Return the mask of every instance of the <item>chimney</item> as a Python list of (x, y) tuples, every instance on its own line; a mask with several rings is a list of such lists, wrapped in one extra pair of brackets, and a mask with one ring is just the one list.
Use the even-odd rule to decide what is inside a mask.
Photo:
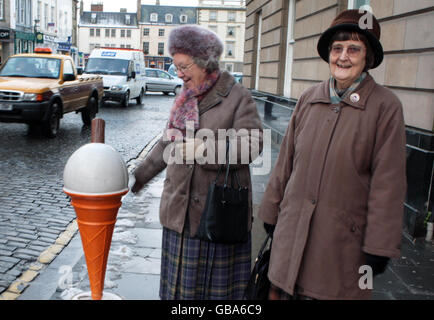
[(127, 9), (125, 8), (120, 8), (120, 12), (122, 13), (126, 13), (127, 11)]
[(83, 0), (81, 0), (80, 3), (80, 12), (79, 10), (80, 18), (83, 14), (83, 9), (84, 11), (83, 4)]
[(137, 0), (137, 22), (139, 23), (141, 20), (141, 0)]
[(91, 4), (91, 11), (103, 12), (103, 3), (101, 2), (102, 3)]
[(158, 0), (156, 0), (156, 5), (159, 6), (160, 5), (160, 1)]

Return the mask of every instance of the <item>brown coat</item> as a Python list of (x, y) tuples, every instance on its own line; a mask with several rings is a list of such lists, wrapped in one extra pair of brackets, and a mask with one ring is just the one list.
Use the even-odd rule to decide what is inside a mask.
[(299, 100), (285, 135), (277, 162), (262, 200), (259, 215), (262, 220), (271, 224), (276, 224), (269, 273), (270, 281), (292, 295), (296, 284), (300, 294), (319, 299), (369, 299), (372, 290), (358, 288), (359, 279), (366, 273), (359, 274), (359, 267), (365, 264), (365, 253), (389, 257), (399, 257), (402, 231), (403, 204), (406, 190), (405, 163), (405, 129), (401, 103), (391, 91), (378, 85), (369, 74), (356, 91), (360, 96), (359, 102), (351, 102), (348, 98), (335, 106), (330, 103), (328, 80), (316, 85), (305, 91)]
[[(189, 217), (190, 232), (193, 236), (197, 230), (204, 207), (209, 185), (215, 180), (219, 164), (166, 164), (163, 158), (164, 149), (169, 143), (160, 139), (149, 155), (134, 172), (137, 180), (146, 183), (167, 167), (166, 176), (160, 204), (160, 221), (163, 226), (181, 233), (183, 229), (187, 212)], [(262, 130), (261, 121), (257, 112), (256, 105), (251, 96), (250, 92), (240, 84), (235, 82), (232, 76), (228, 72), (223, 72), (214, 86), (199, 103), (200, 120), (199, 118), (200, 129), (207, 128), (216, 133), (218, 129), (259, 129), (260, 133), (258, 139), (251, 138), (251, 143), (259, 143), (262, 147)], [(249, 164), (240, 164), (241, 151), (239, 147), (237, 157), (238, 165), (232, 165), (231, 159), (231, 168), (237, 169), (239, 180), (241, 185), (249, 188), (249, 231), (251, 227), (251, 216), (252, 212), (251, 201), (252, 197)], [(242, 132), (237, 138), (238, 142), (248, 136), (249, 132)], [(225, 141), (221, 144), (224, 150)], [(215, 154), (218, 158), (218, 148)], [(223, 179), (224, 174), (220, 174)]]

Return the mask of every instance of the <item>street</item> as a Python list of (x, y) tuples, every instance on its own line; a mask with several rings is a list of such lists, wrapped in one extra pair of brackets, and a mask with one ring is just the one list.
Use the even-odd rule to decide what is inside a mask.
[[(46, 249), (54, 244), (56, 240), (75, 218), (75, 213), (63, 191), (63, 169), (70, 155), (81, 146), (90, 142), (90, 128), (83, 127), (80, 114), (68, 113), (61, 120), (59, 134), (55, 139), (46, 139), (38, 130), (28, 131), (27, 125), (21, 124), (0, 123), (1, 136), (0, 145), (0, 294), (4, 291), (26, 270), (33, 265), (37, 265), (37, 259)], [(105, 120), (105, 143), (110, 145), (118, 151), (126, 163), (138, 156), (143, 149), (156, 135), (160, 133), (166, 122), (174, 97), (173, 95), (166, 96), (160, 93), (147, 94), (142, 105), (137, 105), (132, 99), (127, 109), (122, 108), (119, 104), (106, 103), (96, 116)], [(23, 291), (26, 287), (19, 287), (17, 291)]]

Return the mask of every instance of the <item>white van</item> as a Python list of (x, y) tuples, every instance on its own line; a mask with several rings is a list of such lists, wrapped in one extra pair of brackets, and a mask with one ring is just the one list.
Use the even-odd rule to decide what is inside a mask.
[(99, 48), (93, 50), (90, 55), (85, 68), (84, 73), (94, 74), (98, 74), (102, 75), (103, 79), (104, 92), (103, 101), (107, 100), (120, 102), (122, 106), (127, 107), (130, 99), (135, 98), (138, 104), (142, 104), (146, 89), (145, 69), (144, 56), (142, 51), (137, 49)]

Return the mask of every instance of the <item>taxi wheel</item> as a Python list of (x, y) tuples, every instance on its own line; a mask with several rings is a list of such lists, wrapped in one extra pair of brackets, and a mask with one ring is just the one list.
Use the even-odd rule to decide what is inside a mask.
[(122, 104), (123, 107), (125, 108), (129, 106), (130, 95), (128, 90), (125, 94)]
[(56, 137), (59, 129), (60, 121), (60, 116), (59, 114), (60, 110), (59, 106), (57, 102), (56, 102), (52, 104), (51, 108), (51, 112), (48, 118), (42, 125), (42, 129), (44, 133), (48, 138), (52, 138)]
[(137, 104), (140, 105), (143, 103), (144, 97), (144, 91), (142, 87), (140, 94), (136, 99)]
[(87, 106), (84, 108), (83, 108), (81, 112), (82, 120), (85, 125), (89, 126), (91, 125), (91, 121), (95, 118), (97, 111), (97, 100), (92, 95), (88, 101)]

